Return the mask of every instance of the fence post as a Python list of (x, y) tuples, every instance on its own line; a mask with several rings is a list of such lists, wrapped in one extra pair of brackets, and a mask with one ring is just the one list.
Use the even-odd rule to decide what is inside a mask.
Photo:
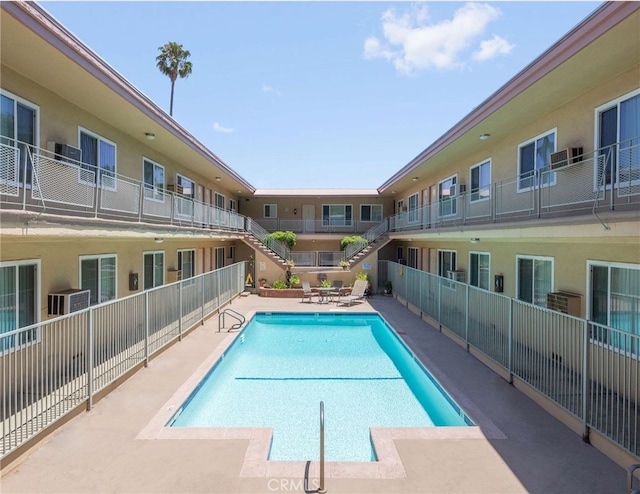
[(144, 292), (145, 294), (145, 363), (145, 367), (147, 367), (149, 362), (149, 344), (150, 346), (149, 337), (149, 312), (150, 314), (149, 305), (149, 292), (148, 290)]
[(508, 381), (511, 385), (513, 382), (513, 303), (513, 299), (509, 298), (509, 312), (508, 343)]
[(201, 325), (204, 325), (205, 313), (205, 277), (207, 276), (204, 272), (201, 276), (202, 280), (202, 284), (201, 285), (202, 289), (201, 304)]
[(583, 430), (582, 435), (583, 441), (589, 443), (589, 430), (587, 414), (589, 381), (588, 368), (588, 364), (589, 354), (588, 350), (589, 346), (589, 341), (588, 320), (583, 320), (583, 345), (582, 386), (582, 420)]
[(178, 284), (179, 298), (179, 341), (183, 340), (182, 339), (182, 333), (183, 321), (182, 323), (183, 315), (183, 299), (182, 286), (183, 282), (181, 280)]
[(89, 319), (88, 324), (87, 351), (87, 360), (88, 364), (87, 375), (87, 390), (88, 396), (87, 407), (87, 411), (91, 410), (93, 403), (93, 389), (94, 353), (94, 337), (93, 318), (94, 308), (89, 308), (88, 315)]
[(469, 316), (470, 310), (469, 312), (470, 302), (470, 285), (464, 284), (465, 290), (465, 337), (466, 351), (469, 352), (470, 345), (469, 344)]

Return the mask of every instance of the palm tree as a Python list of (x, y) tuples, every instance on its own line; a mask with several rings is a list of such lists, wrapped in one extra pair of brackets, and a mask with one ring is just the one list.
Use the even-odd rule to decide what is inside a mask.
[(162, 73), (170, 78), (171, 82), (170, 115), (172, 115), (174, 94), (174, 87), (177, 77), (184, 78), (188, 77), (192, 70), (192, 63), (186, 60), (191, 56), (189, 50), (184, 50), (182, 45), (175, 42), (169, 42), (158, 48), (160, 54), (156, 58), (158, 68)]

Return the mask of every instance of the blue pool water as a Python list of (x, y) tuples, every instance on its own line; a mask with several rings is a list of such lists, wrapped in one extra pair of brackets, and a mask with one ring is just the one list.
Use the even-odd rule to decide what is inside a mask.
[(326, 460), (331, 461), (375, 461), (369, 433), (369, 427), (415, 427), (472, 425), (472, 423), (435, 380), (412, 355), (385, 321), (378, 314), (284, 314), (258, 313), (247, 325), (170, 422), (171, 427), (273, 427), (273, 436), (269, 460), (317, 460), (319, 456), (319, 403), (324, 400)]

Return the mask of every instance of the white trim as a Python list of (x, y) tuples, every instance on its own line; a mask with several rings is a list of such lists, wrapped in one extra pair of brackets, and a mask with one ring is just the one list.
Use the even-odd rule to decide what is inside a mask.
[[(438, 182), (436, 191), (437, 195), (437, 206), (438, 204), (437, 212), (438, 218), (452, 217), (457, 215), (457, 204), (456, 200), (458, 188), (458, 174), (456, 173)], [(453, 203), (455, 206), (455, 211), (449, 214), (441, 214), (441, 206), (442, 202), (441, 195), (441, 185), (450, 180), (454, 180), (453, 187), (453, 194), (449, 196), (449, 200), (454, 201)]]
[[(167, 192), (167, 187), (166, 180), (167, 182), (166, 170), (165, 166), (143, 155), (142, 160), (142, 175), (141, 186), (145, 189), (152, 189), (154, 192), (153, 197), (144, 197), (147, 199), (162, 203), (164, 203), (165, 195)], [(154, 172), (153, 176), (155, 179), (155, 167), (161, 168), (163, 173), (163, 180), (164, 182), (161, 189), (158, 188), (155, 183), (150, 187), (146, 184), (145, 179), (145, 175), (144, 170), (145, 166), (145, 162), (148, 162), (154, 166)], [(160, 198), (155, 197), (157, 192), (160, 192)]]
[(471, 273), (471, 269), (472, 265), (471, 258), (472, 255), (487, 256), (489, 260), (488, 273), (488, 288), (485, 290), (491, 291), (492, 284), (491, 281), (491, 252), (483, 251), (470, 250), (468, 256), (468, 278), (467, 283), (471, 286), (473, 286), (477, 288), (482, 289), (482, 288), (478, 286), (472, 285), (471, 280), (472, 278)]
[[(42, 311), (41, 303), (43, 294), (42, 295), (41, 264), (41, 259), (25, 259), (27, 260), (7, 261), (0, 261), (0, 268), (25, 266), (35, 265), (36, 273), (36, 284), (35, 288), (36, 292), (35, 297), (35, 323), (40, 323)], [(41, 340), (41, 329), (38, 327), (35, 338), (27, 344), (36, 343)], [(18, 345), (18, 349), (23, 346)], [(2, 352), (0, 348), (0, 356)]]
[[(277, 218), (277, 204), (263, 204), (263, 218), (272, 219)], [(267, 215), (267, 210), (266, 212), (267, 206), (269, 209), (269, 215)]]
[(534, 172), (545, 169), (536, 167), (535, 158), (535, 145), (538, 140), (551, 134), (554, 134), (554, 152), (557, 151), (558, 141), (558, 131), (557, 126), (551, 129), (525, 141), (518, 144), (517, 149), (517, 160), (516, 189), (517, 193), (526, 192), (536, 190), (541, 187), (552, 186), (556, 185), (556, 177), (555, 172), (549, 173), (548, 175), (551, 179), (548, 184), (537, 184), (538, 175), (535, 172), (531, 179), (535, 185), (531, 187), (520, 188), (521, 174), (521, 148), (529, 145), (533, 143), (534, 145)]
[[(469, 203), (473, 204), (487, 201), (491, 199), (492, 195), (492, 158), (489, 158), (478, 162), (474, 164), (469, 167), (469, 183), (467, 193), (469, 196)], [(488, 183), (489, 195), (486, 197), (481, 197), (479, 191), (478, 192), (479, 198), (474, 200), (472, 194), (474, 193), (473, 188), (472, 170), (482, 167), (482, 166), (482, 165), (488, 164), (489, 170), (489, 185)]]
[[(151, 255), (162, 254), (162, 281), (161, 285), (156, 285), (151, 288), (155, 288), (166, 284), (165, 271), (166, 273), (166, 255), (164, 250), (156, 250), (154, 251), (143, 251), (142, 254), (143, 259), (142, 260), (142, 291), (145, 290), (144, 286), (145, 264), (144, 260), (146, 255)], [(156, 281), (154, 277), (154, 282)]]
[[(195, 199), (196, 190), (196, 182), (188, 177), (179, 173), (176, 173), (176, 185), (179, 185), (180, 180), (178, 180), (178, 178), (183, 179), (190, 182), (192, 185), (192, 194), (188, 196), (181, 194), (185, 197), (187, 197), (193, 200)], [(184, 186), (183, 189), (184, 191)]]
[[(384, 221), (384, 208), (382, 204), (360, 204), (359, 218), (360, 222), (365, 223), (380, 223), (383, 219)], [(377, 221), (372, 219), (367, 220), (363, 220), (362, 217), (362, 209), (363, 207), (367, 207), (371, 208), (370, 211), (370, 219), (372, 210), (375, 206), (380, 208), (380, 212), (381, 220)]]
[[(114, 289), (114, 298), (109, 300), (118, 300), (118, 261), (116, 252), (111, 254), (85, 255), (79, 256), (78, 273), (78, 288), (82, 288), (82, 261), (85, 260), (97, 259), (98, 260), (109, 258), (115, 258)], [(99, 289), (101, 285), (101, 281), (99, 277), (98, 282)], [(100, 273), (100, 264), (99, 262), (98, 271), (98, 276)], [(103, 303), (104, 301), (98, 300), (97, 304)], [(99, 292), (98, 295), (102, 295)]]
[(515, 285), (514, 298), (523, 302), (530, 303), (519, 299), (519, 270), (518, 268), (520, 259), (540, 260), (545, 261), (551, 261), (551, 284), (549, 293), (555, 291), (555, 258), (547, 256), (528, 255), (522, 254), (516, 254), (515, 264), (516, 262), (515, 271)]
[(593, 266), (612, 268), (610, 267), (625, 269), (640, 270), (640, 264), (607, 261), (591, 260), (586, 260), (586, 278), (585, 283), (586, 287), (585, 306), (585, 319), (591, 320), (591, 306), (592, 302), (591, 297), (591, 292), (592, 288), (591, 283), (591, 270)]

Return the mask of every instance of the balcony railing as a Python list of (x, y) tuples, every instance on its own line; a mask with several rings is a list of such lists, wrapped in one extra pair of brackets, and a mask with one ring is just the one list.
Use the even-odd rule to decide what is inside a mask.
[(263, 228), (270, 232), (279, 231), (291, 231), (298, 234), (330, 233), (337, 234), (361, 234), (380, 224), (380, 222), (348, 221), (330, 219), (326, 220), (312, 220), (277, 218), (259, 218), (253, 220), (258, 222)]
[(16, 209), (88, 218), (107, 219), (138, 223), (145, 223), (217, 230), (245, 231), (245, 217), (232, 211), (228, 211), (198, 201), (190, 197), (168, 192), (161, 187), (153, 187), (118, 174), (110, 172), (70, 159), (57, 156), (48, 151), (31, 147), (22, 143), (11, 145), (0, 143), (0, 202), (3, 209)]
[(558, 169), (546, 168), (495, 183), (482, 189), (456, 193), (415, 209), (401, 212), (389, 218), (389, 230), (394, 232), (464, 226), (562, 215), (589, 214), (604, 210), (640, 205), (640, 150), (639, 137), (575, 159)]

